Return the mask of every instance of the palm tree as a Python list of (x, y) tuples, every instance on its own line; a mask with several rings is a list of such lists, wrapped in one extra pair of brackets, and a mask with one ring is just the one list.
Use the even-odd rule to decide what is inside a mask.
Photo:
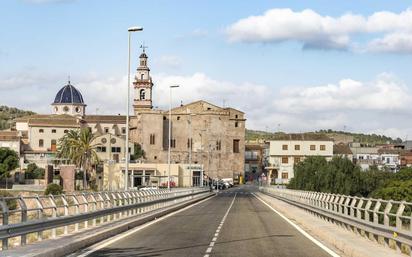
[(83, 186), (85, 190), (87, 187), (87, 174), (92, 172), (93, 165), (98, 163), (99, 159), (97, 154), (96, 149), (100, 144), (93, 144), (94, 139), (96, 138), (89, 128), (83, 128), (79, 130), (71, 130), (63, 137), (59, 140), (57, 156), (61, 158), (65, 158), (69, 160), (69, 162), (74, 164), (83, 171)]

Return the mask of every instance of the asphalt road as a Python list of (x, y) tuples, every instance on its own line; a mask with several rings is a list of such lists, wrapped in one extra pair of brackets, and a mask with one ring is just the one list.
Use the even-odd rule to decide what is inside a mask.
[(163, 256), (174, 257), (218, 256), (225, 257), (234, 256), (238, 257), (265, 256), (293, 257), (308, 256), (318, 257), (329, 256), (326, 252), (305, 237), (279, 216), (252, 195), (254, 188), (249, 186), (243, 186), (224, 191), (215, 197), (149, 226), (88, 255), (93, 256), (130, 257), (128, 256), (152, 257)]

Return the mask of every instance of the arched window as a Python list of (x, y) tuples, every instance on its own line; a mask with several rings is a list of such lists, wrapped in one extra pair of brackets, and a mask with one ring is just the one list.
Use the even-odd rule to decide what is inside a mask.
[(145, 91), (146, 90), (142, 89), (140, 91), (140, 100), (145, 100)]
[(41, 139), (39, 141), (39, 147), (44, 147), (44, 141), (45, 140)]

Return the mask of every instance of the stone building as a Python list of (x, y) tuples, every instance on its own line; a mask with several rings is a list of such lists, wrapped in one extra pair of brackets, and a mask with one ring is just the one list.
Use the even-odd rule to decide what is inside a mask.
[[(215, 178), (232, 178), (237, 179), (239, 175), (243, 175), (244, 165), (245, 139), (245, 121), (244, 112), (231, 108), (224, 108), (201, 100), (173, 108), (171, 122), (171, 162), (176, 164), (183, 163), (203, 164), (205, 175)], [(153, 109), (153, 83), (147, 63), (148, 57), (144, 51), (139, 58), (140, 59), (133, 84), (134, 88), (134, 115), (131, 119), (131, 138), (133, 142), (139, 143), (146, 154), (146, 161), (154, 163), (167, 163), (168, 155), (168, 137), (169, 111)]]

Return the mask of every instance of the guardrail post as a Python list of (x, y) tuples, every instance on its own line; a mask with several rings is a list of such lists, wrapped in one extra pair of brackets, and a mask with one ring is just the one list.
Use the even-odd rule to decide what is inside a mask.
[(392, 200), (389, 200), (384, 210), (384, 225), (389, 227), (390, 225), (390, 221), (389, 217), (388, 213), (389, 214), (392, 207)]
[(405, 203), (407, 202), (403, 201), (402, 201), (399, 206), (396, 213), (396, 228), (398, 229), (402, 229), (402, 221), (401, 217), (403, 213), (405, 208)]
[[(53, 195), (49, 195), (49, 200), (51, 204), (52, 210), (52, 216), (53, 218), (57, 217), (57, 206)], [(50, 231), (52, 232), (51, 237), (52, 238), (56, 238), (56, 228), (54, 228)]]
[[(91, 202), (93, 204), (92, 211), (96, 211), (98, 207), (97, 206), (97, 201), (94, 195), (95, 194), (90, 194)], [(92, 226), (95, 227), (96, 225), (96, 218), (93, 218), (92, 221)]]
[[(63, 204), (64, 212), (64, 216), (68, 216), (69, 214), (69, 205), (67, 200), (66, 195), (62, 194), (61, 197)], [(68, 225), (64, 226), (64, 233), (65, 235), (68, 234), (68, 226), (66, 226)]]
[(378, 213), (381, 206), (381, 200), (377, 200), (377, 201), (373, 210), (373, 223), (375, 224), (379, 224), (379, 217)]
[[(75, 210), (75, 214), (79, 214), (80, 213), (79, 206), (79, 202), (76, 195), (74, 194), (73, 193), (72, 197), (74, 204)], [(76, 233), (79, 229), (79, 224), (77, 221), (75, 224), (75, 231)]]
[[(84, 203), (84, 212), (86, 212), (86, 214), (89, 210), (89, 203), (84, 192), (81, 195), (82, 199)], [(84, 223), (84, 228), (88, 228), (88, 220), (85, 220)]]
[[(26, 222), (27, 220), (27, 206), (24, 200), (23, 196), (19, 196), (19, 198), (17, 200), (21, 210), (21, 222)], [(21, 236), (21, 245), (26, 245), (27, 241), (27, 235), (25, 234)]]
[[(9, 209), (7, 205), (6, 200), (2, 200), (1, 199), (0, 204), (2, 211), (2, 225), (8, 225), (9, 223)], [(4, 238), (3, 240), (2, 238), (2, 250), (7, 250), (8, 248), (8, 238)]]
[[(42, 219), (43, 218), (44, 210), (43, 205), (38, 195), (34, 198), (36, 203), (39, 210), (37, 211), (38, 215), (38, 219)], [(43, 238), (43, 231), (39, 231), (37, 234), (38, 238), (37, 238), (40, 242)]]
[(371, 211), (370, 209), (372, 205), (372, 203), (371, 199), (368, 199), (368, 200), (365, 206), (365, 219), (364, 217), (365, 221), (366, 221), (370, 222), (370, 211)]

